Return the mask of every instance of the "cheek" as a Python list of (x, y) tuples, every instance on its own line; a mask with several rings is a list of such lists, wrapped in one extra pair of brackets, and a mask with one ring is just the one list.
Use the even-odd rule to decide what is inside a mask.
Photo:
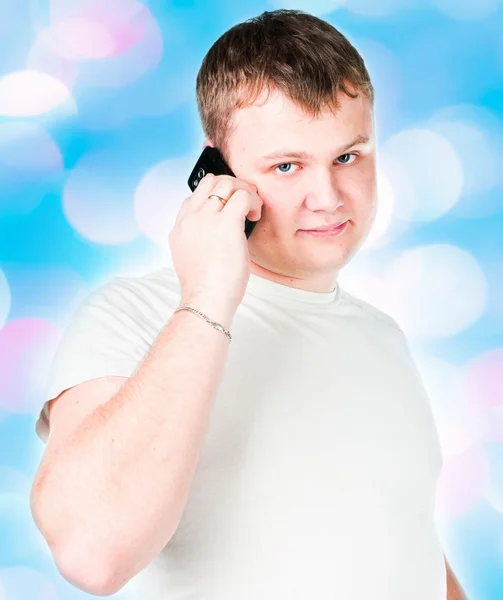
[[(275, 194), (275, 198), (274, 202), (262, 193), (260, 194), (263, 201), (261, 217), (264, 226), (271, 230), (279, 231), (288, 229), (289, 224), (295, 224), (295, 213), (292, 208), (291, 202), (283, 201), (282, 203), (280, 194)], [(285, 196), (284, 191), (282, 196)]]
[(377, 198), (377, 184), (375, 174), (370, 170), (362, 170), (357, 172), (352, 173), (350, 178), (346, 182), (345, 190), (352, 208), (358, 211), (367, 213), (375, 210)]

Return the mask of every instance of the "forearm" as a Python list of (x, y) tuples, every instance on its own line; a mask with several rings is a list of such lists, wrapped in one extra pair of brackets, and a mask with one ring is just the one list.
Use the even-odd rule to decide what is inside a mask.
[[(189, 311), (178, 311), (162, 331), (137, 371), (112, 399), (92, 413), (59, 448), (45, 469), (42, 488), (39, 492), (39, 511), (48, 530), (46, 540), (51, 540), (57, 564), (76, 580), (75, 586), (87, 585), (83, 577), (93, 577), (103, 564), (108, 571), (96, 577), (98, 582), (112, 578), (111, 590), (119, 589), (153, 559), (169, 541), (177, 527), (185, 506), (214, 400), (228, 353), (229, 342), (225, 335)], [(213, 303), (196, 300), (190, 304), (229, 329), (234, 311)]]

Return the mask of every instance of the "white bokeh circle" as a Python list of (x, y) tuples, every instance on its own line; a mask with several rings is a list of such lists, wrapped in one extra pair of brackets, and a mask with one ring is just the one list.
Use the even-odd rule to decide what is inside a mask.
[(462, 198), (453, 211), (456, 217), (463, 217), (480, 219), (501, 211), (503, 205), (501, 200), (503, 193), (503, 170), (500, 166), (503, 162), (503, 122), (491, 111), (483, 107), (469, 104), (447, 106), (439, 110), (426, 122), (425, 126), (442, 135), (452, 144), (461, 161), (463, 170), (463, 183)]
[(62, 58), (56, 55), (38, 35), (30, 49), (26, 64), (27, 69), (45, 73), (53, 77), (64, 84), (68, 90), (73, 89), (78, 71), (76, 62)]
[(483, 270), (473, 256), (463, 249), (447, 244), (432, 244), (407, 250), (390, 265), (386, 279), (393, 297), (393, 312), (403, 329), (411, 335), (427, 339), (441, 339), (461, 332), (476, 322), (483, 313), (487, 299), (488, 286)]
[(461, 162), (455, 150), (446, 138), (435, 132), (425, 129), (408, 129), (395, 134), (384, 143), (380, 150), (380, 163), (393, 189), (395, 200), (395, 213), (398, 218), (409, 221), (434, 221), (449, 211), (458, 202), (463, 186), (463, 174)]
[(108, 57), (113, 54), (116, 46), (115, 40), (108, 30), (99, 23), (84, 18), (67, 18), (54, 23), (51, 27), (43, 30), (39, 33), (39, 40), (44, 45), (55, 55), (63, 59), (75, 61), (84, 60), (94, 60)]
[(495, 13), (502, 5), (501, 0), (431, 0), (437, 9), (446, 15), (454, 19), (461, 20), (479, 20), (484, 19)]
[(52, 111), (58, 108), (64, 108), (65, 112), (74, 113), (78, 110), (69, 90), (64, 83), (47, 73), (33, 70), (24, 70), (9, 73), (0, 78), (0, 116), (9, 117), (27, 117), (38, 116)]
[(445, 123), (432, 124), (431, 127), (448, 139), (455, 148), (462, 162), (464, 178), (463, 185), (463, 193), (471, 194), (488, 192), (494, 187), (500, 178), (500, 164), (499, 157), (492, 152), (489, 141), (483, 133), (472, 126), (461, 122), (443, 122)]
[(101, 244), (123, 244), (133, 241), (141, 234), (135, 219), (133, 203), (133, 195), (136, 182), (132, 182), (127, 167), (119, 157), (107, 151), (97, 151), (86, 155), (75, 165), (66, 182), (63, 192), (63, 208), (65, 216), (72, 227), (88, 240)]
[(155, 165), (144, 175), (135, 192), (135, 213), (140, 230), (159, 247), (169, 252), (169, 232), (173, 227), (179, 210), (184, 199), (190, 195), (191, 191), (187, 183), (188, 174), (192, 171), (194, 160), (185, 156), (165, 160)]
[(490, 471), (488, 457), (482, 444), (474, 444), (462, 453), (455, 456), (444, 462), (437, 484), (435, 503), (435, 519), (456, 519), (467, 513), (483, 499), (489, 481)]
[(486, 421), (483, 410), (478, 408), (471, 403), (464, 379), (464, 368), (432, 356), (418, 355), (415, 359), (431, 404), (439, 434), (444, 460), (449, 460), (453, 457), (466, 451), (474, 444), (482, 440), (485, 433)]

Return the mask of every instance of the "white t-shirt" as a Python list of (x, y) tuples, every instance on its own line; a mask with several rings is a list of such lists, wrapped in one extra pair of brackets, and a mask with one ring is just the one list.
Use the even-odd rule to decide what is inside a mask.
[[(186, 508), (175, 534), (163, 550), (127, 587), (138, 590), (138, 597), (155, 600), (446, 600), (444, 557), (434, 519), (436, 483), (443, 462), (431, 406), (402, 331), (391, 317), (337, 287), (329, 294), (290, 288), (252, 274), (243, 300), (231, 325), (232, 341)], [(46, 393), (47, 401), (74, 385), (99, 376), (131, 376), (180, 302), (180, 287), (172, 266), (138, 277), (116, 277), (93, 292), (79, 308), (65, 333), (54, 360)], [(44, 441), (48, 430), (46, 403), (35, 428)]]

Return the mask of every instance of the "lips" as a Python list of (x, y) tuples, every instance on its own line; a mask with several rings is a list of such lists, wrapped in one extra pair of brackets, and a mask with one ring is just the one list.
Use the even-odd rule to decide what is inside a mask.
[(346, 221), (343, 221), (336, 224), (332, 224), (321, 226), (311, 229), (306, 229), (302, 231), (330, 231), (334, 230), (343, 225)]

